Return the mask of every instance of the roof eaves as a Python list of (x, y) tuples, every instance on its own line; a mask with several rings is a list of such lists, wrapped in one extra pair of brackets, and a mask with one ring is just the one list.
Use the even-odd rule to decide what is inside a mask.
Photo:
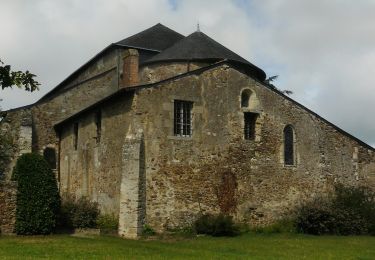
[[(219, 66), (225, 64), (229, 65), (236, 69), (233, 65), (231, 60), (224, 59), (224, 60), (218, 62), (205, 67), (187, 72), (176, 76), (153, 83), (145, 84), (140, 85), (132, 87), (120, 89), (120, 90), (92, 105), (80, 111), (68, 118), (62, 121), (55, 124), (54, 128), (57, 130), (64, 124), (69, 121), (90, 110), (118, 95), (122, 94), (126, 92), (134, 91), (152, 87), (171, 81), (188, 76), (201, 73), (205, 71)], [(279, 95), (300, 107), (332, 127), (339, 132), (344, 135), (352, 139), (361, 145), (375, 152), (375, 148), (369, 145), (363, 141), (347, 132), (316, 113), (293, 99), (274, 88), (257, 79), (253, 79), (263, 86)]]
[(112, 43), (105, 48), (88, 61), (76, 70), (66, 78), (54, 88), (39, 99), (36, 103), (42, 102), (43, 101), (50, 96), (59, 89), (67, 82), (73, 77), (78, 74), (81, 70), (85, 69), (88, 66), (104, 53), (114, 47), (129, 48), (133, 48), (135, 49), (161, 53), (160, 52), (160, 50), (149, 49), (135, 46), (125, 45), (114, 43)]
[(285, 94), (266, 83), (255, 79), (255, 80), (263, 86), (279, 95), (298, 106), (319, 119), (320, 120), (334, 128), (335, 130), (348, 137), (352, 139), (361, 145), (375, 152), (375, 148), (366, 143), (358, 138), (347, 132), (333, 123), (329, 121), (310, 109), (306, 107), (300, 103), (286, 95)]
[(42, 102), (58, 90), (67, 82), (72, 79), (72, 77), (76, 76), (80, 71), (84, 69), (88, 66), (99, 57), (104, 53), (112, 48), (117, 45), (113, 44), (108, 45), (108, 46), (98, 53), (92, 58), (81, 66), (71, 74), (55, 87), (39, 99), (35, 104)]
[(34, 104), (31, 104), (27, 105), (19, 107), (6, 110), (0, 111), (3, 113), (15, 112), (16, 111), (25, 109), (29, 109), (34, 106)]
[(152, 49), (140, 47), (130, 45), (126, 45), (117, 43), (113, 43), (113, 45), (121, 47), (130, 48), (141, 50), (143, 50), (147, 51), (156, 52), (160, 53), (162, 51), (160, 50)]
[(191, 71), (169, 78), (157, 82), (145, 84), (131, 87), (123, 88), (112, 94), (87, 107), (81, 110), (69, 117), (55, 124), (54, 127), (57, 131), (66, 123), (71, 121), (83, 114), (95, 108), (109, 100), (117, 96), (119, 96), (125, 93), (125, 92), (129, 92), (153, 87), (161, 84), (167, 82), (202, 72), (221, 65), (227, 63), (227, 59), (222, 61), (218, 62), (208, 66), (195, 70)]

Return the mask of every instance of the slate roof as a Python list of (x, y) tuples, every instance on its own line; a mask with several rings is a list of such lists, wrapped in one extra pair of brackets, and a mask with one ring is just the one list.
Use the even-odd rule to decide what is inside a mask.
[(160, 51), (164, 50), (171, 46), (181, 39), (186, 38), (182, 34), (178, 33), (171, 29), (159, 23), (141, 32), (115, 43), (117, 45), (141, 48), (153, 50)]
[(145, 62), (146, 64), (151, 63), (161, 62), (180, 61), (192, 60), (201, 61), (213, 61), (228, 60), (240, 63), (250, 68), (255, 74), (259, 80), (263, 81), (266, 77), (264, 71), (249, 62), (240, 56), (235, 53), (214, 40), (202, 32), (196, 31), (155, 56)]
[(54, 88), (36, 102), (40, 102), (52, 96), (64, 86), (68, 82), (91, 64), (105, 53), (116, 48), (133, 48), (148, 51), (152, 51), (156, 54), (167, 48), (185, 37), (169, 28), (159, 23), (141, 32), (124, 39), (116, 43), (112, 43), (75, 71), (69, 76)]

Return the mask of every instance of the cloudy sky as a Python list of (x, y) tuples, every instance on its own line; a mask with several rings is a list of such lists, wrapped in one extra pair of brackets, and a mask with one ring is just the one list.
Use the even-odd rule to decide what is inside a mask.
[(66, 0), (62, 1), (40, 0), (0, 0), (0, 58), (5, 62), (12, 65), (14, 69), (29, 70), (38, 75), (38, 80), (42, 85), (39, 92), (30, 94), (16, 89), (0, 91), (2, 110), (33, 103), (59, 83), (81, 65), (109, 44), (115, 42), (147, 28), (159, 22), (185, 35), (195, 32), (198, 20), (202, 31), (266, 71), (268, 76), (279, 75), (275, 85), (282, 89), (291, 90), (295, 93), (291, 97), (345, 130), (370, 144), (375, 146), (375, 116), (371, 116), (374, 110), (375, 96), (375, 13), (375, 0), (228, 0)]

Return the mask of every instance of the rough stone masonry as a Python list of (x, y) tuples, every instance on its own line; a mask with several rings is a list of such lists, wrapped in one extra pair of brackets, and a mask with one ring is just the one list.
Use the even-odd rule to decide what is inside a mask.
[(26, 109), (32, 115), (31, 140), (33, 152), (43, 153), (47, 148), (55, 150), (56, 158), (55, 168), (61, 195), (85, 196), (99, 203), (102, 214), (113, 214), (119, 217), (119, 235), (136, 239), (146, 224), (158, 231), (189, 225), (201, 214), (222, 212), (233, 216), (235, 220), (253, 225), (264, 225), (273, 222), (305, 201), (325, 193), (331, 189), (333, 184), (339, 182), (349, 185), (364, 184), (375, 187), (375, 150), (371, 147), (265, 83), (266, 75), (262, 70), (231, 51), (201, 32), (196, 32), (186, 37), (162, 25), (158, 24), (140, 33), (110, 45), (66, 79), (40, 100), (29, 107), (8, 111), (7, 116), (13, 126), (19, 124), (16, 116)]

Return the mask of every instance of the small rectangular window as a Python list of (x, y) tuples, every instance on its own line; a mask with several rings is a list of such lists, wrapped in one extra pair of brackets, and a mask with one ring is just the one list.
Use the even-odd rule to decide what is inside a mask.
[(75, 124), (74, 122), (74, 130), (73, 128), (74, 134), (74, 141), (73, 139), (74, 146), (74, 150), (77, 150), (78, 146), (78, 128), (79, 126), (77, 121)]
[(96, 133), (96, 142), (97, 144), (100, 143), (101, 137), (101, 131), (102, 119), (102, 115), (100, 110), (95, 113), (95, 117)]
[(249, 112), (245, 112), (244, 115), (244, 139), (247, 140), (254, 140), (255, 138), (255, 127), (258, 114)]
[(188, 137), (192, 135), (192, 110), (193, 102), (177, 100), (175, 100), (174, 103), (174, 135), (177, 136)]

